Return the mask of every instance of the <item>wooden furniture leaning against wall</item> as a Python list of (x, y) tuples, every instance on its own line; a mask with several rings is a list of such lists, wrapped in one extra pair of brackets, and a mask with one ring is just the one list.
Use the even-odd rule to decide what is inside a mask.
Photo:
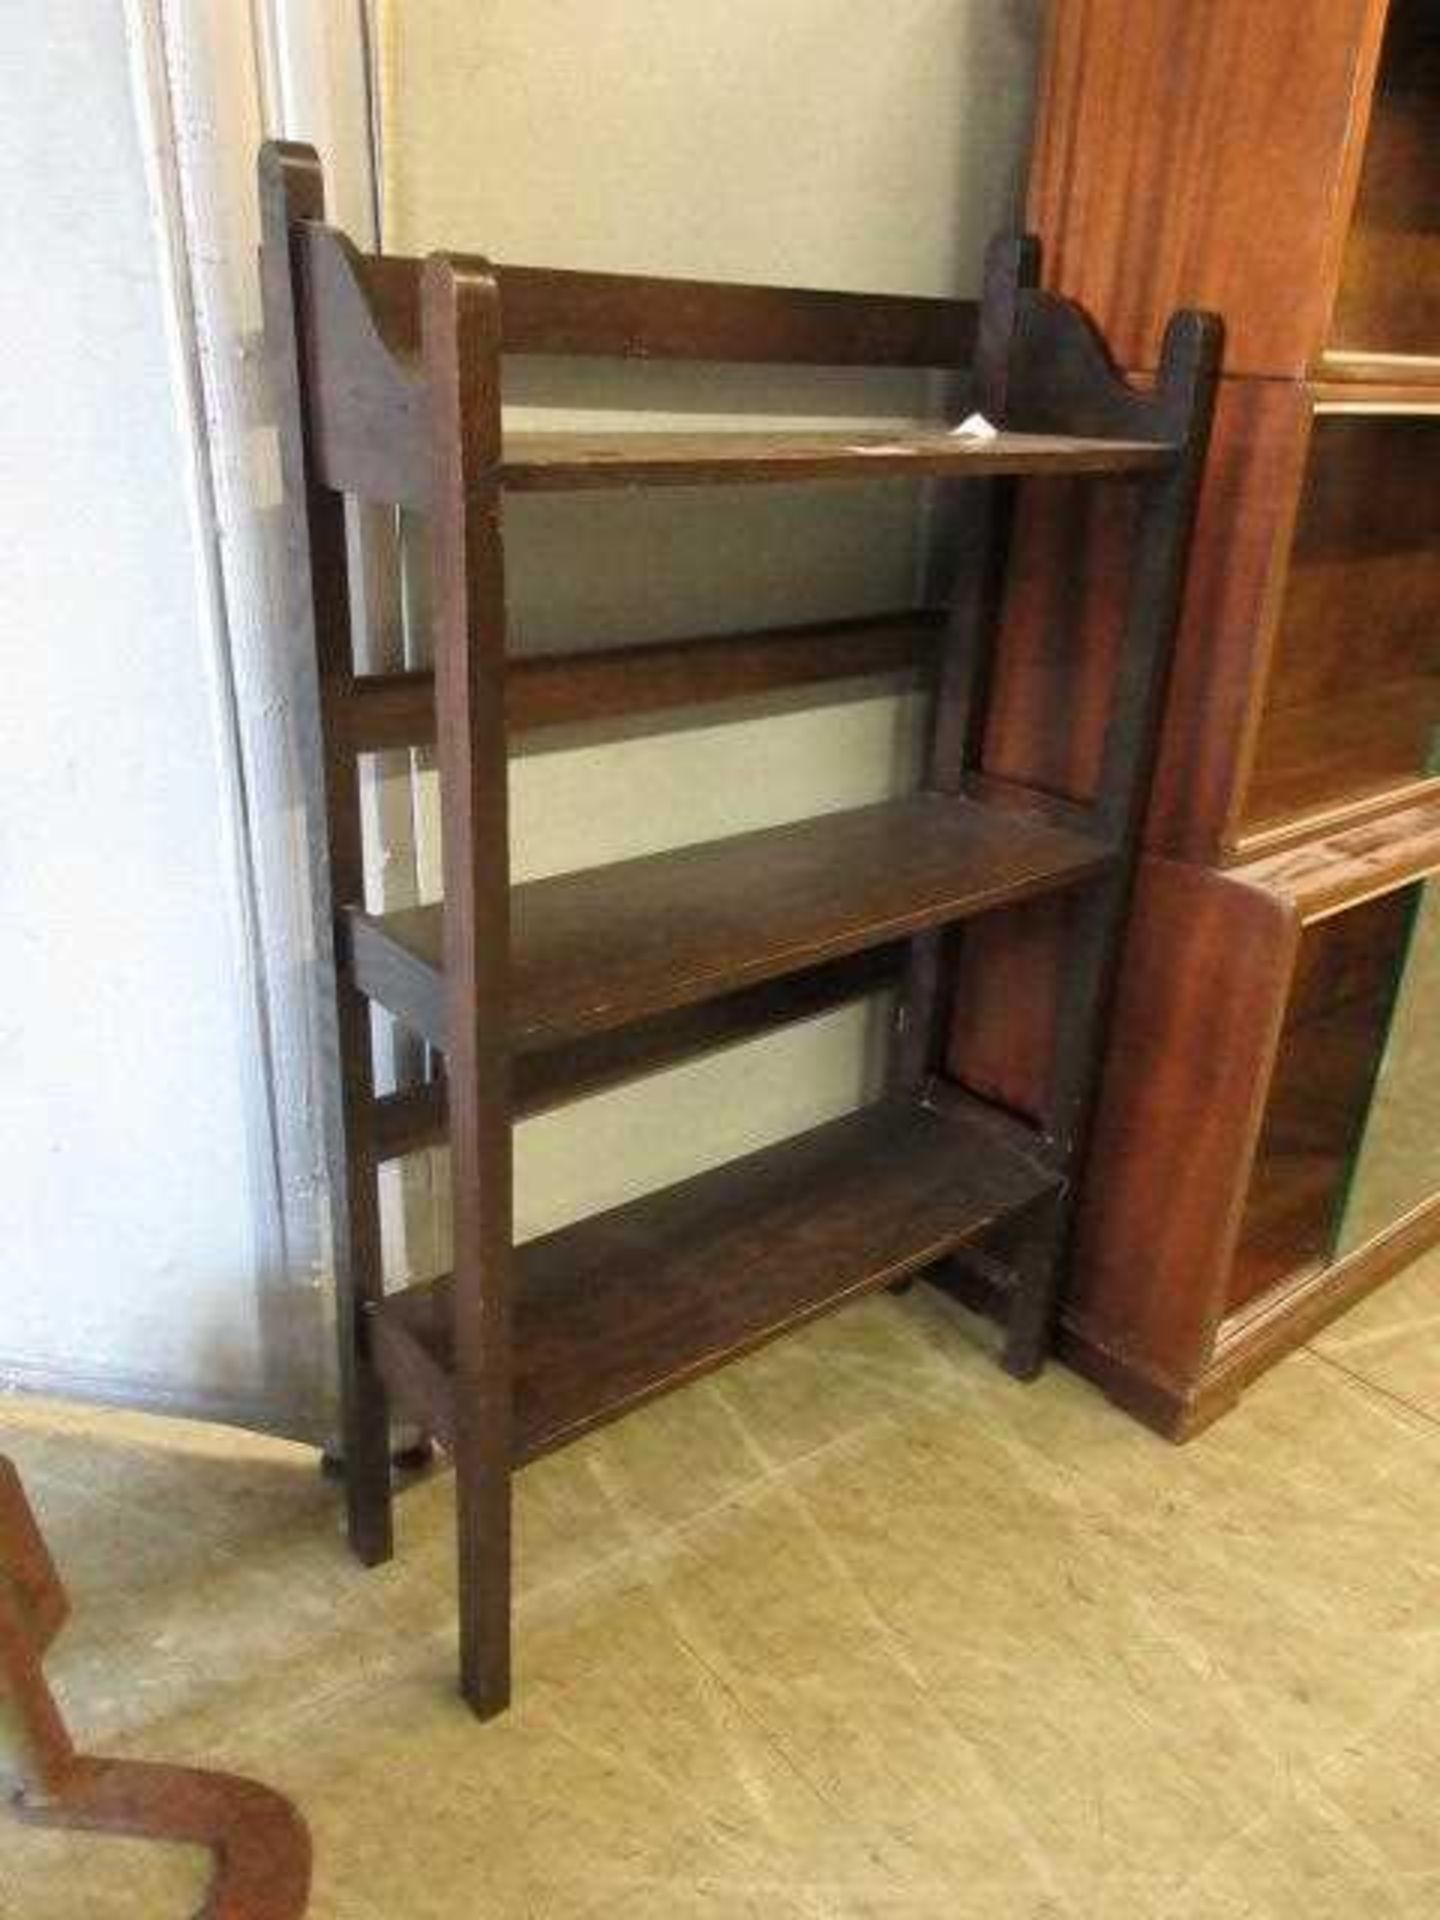
[(15, 1818), (29, 1825), (204, 1847), (214, 1858), (211, 1884), (196, 1920), (300, 1920), (309, 1905), (312, 1857), (309, 1830), (295, 1807), (278, 1793), (250, 1779), (206, 1769), (78, 1754), (44, 1671), (45, 1656), (69, 1618), (69, 1600), (12, 1461), (0, 1455), (0, 1697), (10, 1705), (20, 1744), (18, 1790), (10, 1801)]
[[(1440, 950), (1421, 884), (1440, 868), (1440, 11), (1438, 0), (1154, 0), (1066, 0), (1052, 7), (1029, 203), (1053, 290), (1086, 305), (1133, 376), (1155, 368), (1165, 316), (1177, 301), (1217, 306), (1226, 315), (1227, 349), (1112, 1041), (1061, 1344), (1067, 1356), (1151, 1425), (1183, 1438), (1231, 1404), (1243, 1383), (1440, 1235), (1440, 1055), (1424, 1070), (1422, 1020)], [(1053, 586), (1067, 564), (1088, 584), (1084, 619), (1106, 625), (1105, 559), (1123, 533), (1104, 501), (1087, 521), (1031, 515), (1022, 562), (1034, 582), (1008, 629), (984, 765), (1083, 801), (1094, 778), (1083, 745), (1034, 725), (1042, 702), (1104, 703), (1103, 645), (1060, 647), (1074, 617)], [(972, 960), (952, 1027), (951, 1070), (969, 1085), (1042, 1117), (1045, 1102), (1023, 1045), (984, 1022), (996, 977), (1011, 997), (1020, 966), (1034, 1007), (1047, 1005), (1063, 952), (1035, 914), (1022, 934)]]
[[(821, 294), (495, 267), (476, 259), (363, 257), (325, 224), (319, 163), (307, 148), (269, 147), (262, 158), (265, 289), (297, 563), (296, 644), (315, 659), (327, 853), (316, 879), (336, 1029), (330, 1097), (351, 1540), (371, 1563), (390, 1553), (389, 1409), (437, 1434), (458, 1470), (463, 1691), (482, 1715), (509, 1699), (510, 1481), (514, 1468), (827, 1309), (975, 1245), (1007, 1303), (1006, 1363), (1024, 1377), (1042, 1362), (1176, 609), (1218, 354), (1218, 322), (1185, 314), (1170, 326), (1153, 392), (1130, 389), (1077, 309), (1033, 289), (1033, 248), (1013, 239), (992, 249), (983, 303)], [(951, 609), (906, 609), (889, 619), (522, 663), (508, 661), (501, 503), (506, 491), (864, 479), (889, 474), (969, 481), (965, 564)], [(512, 888), (508, 882), (507, 747), (511, 729), (892, 667), (904, 658), (928, 661), (939, 692), (925, 790), (893, 802)], [(537, 1104), (900, 981), (903, 988), (889, 1093), (861, 1112), (518, 1248), (511, 1244), (511, 1123)], [(976, 774), (1007, 486), (1104, 482), (1127, 495), (1140, 530), (1128, 621), (1094, 803), (1076, 807)], [(501, 355), (558, 353), (973, 370), (973, 397), (1000, 429), (993, 437), (956, 437), (945, 422), (883, 432), (505, 433)], [(942, 985), (962, 925), (1040, 897), (1067, 897), (1075, 933), (1062, 1008), (1046, 1047), (1060, 1120), (1042, 1133), (940, 1079)], [(342, 494), (404, 504), (429, 516), (436, 675), (357, 677), (350, 647)], [(355, 782), (359, 753), (430, 739), (439, 742), (445, 908), (367, 913)], [(454, 1273), (387, 1293), (380, 1266), (375, 1173), (381, 1158), (430, 1141), (444, 1122), (452, 1156)], [(367, 1023), (375, 1001), (445, 1055), (444, 1084), (376, 1100)]]

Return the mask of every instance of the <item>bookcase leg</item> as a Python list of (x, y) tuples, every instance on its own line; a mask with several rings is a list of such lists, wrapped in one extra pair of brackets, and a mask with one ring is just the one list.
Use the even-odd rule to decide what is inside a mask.
[(511, 1691), (511, 1493), (509, 1468), (457, 1454), (457, 1512), (459, 1563), (460, 1683), (463, 1696), (477, 1718), (485, 1721), (507, 1710)]
[(358, 1355), (344, 1416), (345, 1478), (348, 1539), (353, 1552), (364, 1566), (376, 1566), (391, 1559), (393, 1552), (390, 1422), (385, 1393), (367, 1359)]
[(513, 1222), (512, 1109), (509, 1006), (510, 914), (505, 593), (501, 522), (500, 299), (496, 278), (483, 263), (431, 256), (422, 277), (422, 343), (432, 408), (433, 493), (431, 556), (436, 669), (437, 745), (441, 779), (448, 1092), (453, 1218), (454, 1454), (456, 1463), (461, 1693), (482, 1720), (506, 1710), (510, 1696), (512, 1388), (511, 1277)]
[(369, 1118), (374, 1101), (368, 1010), (348, 986), (337, 981), (337, 1051), (331, 1063), (333, 1094), (327, 1129), (333, 1232), (336, 1251), (339, 1351), (348, 1535), (354, 1554), (366, 1567), (382, 1564), (393, 1556), (391, 1436), (388, 1396), (370, 1353), (369, 1310), (383, 1297), (384, 1285), (377, 1163), (370, 1138)]
[(1061, 1209), (1051, 1207), (1022, 1235), (1014, 1255), (1015, 1285), (1004, 1336), (1002, 1363), (1006, 1371), (1019, 1380), (1033, 1380), (1042, 1372), (1053, 1341), (1063, 1241)]

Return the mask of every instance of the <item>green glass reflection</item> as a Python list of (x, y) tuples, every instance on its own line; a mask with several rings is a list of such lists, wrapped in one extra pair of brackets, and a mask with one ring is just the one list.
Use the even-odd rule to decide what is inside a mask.
[(1339, 1214), (1334, 1255), (1344, 1257), (1385, 1231), (1440, 1192), (1440, 879), (1416, 888), (1416, 905), (1404, 951), (1386, 1037)]

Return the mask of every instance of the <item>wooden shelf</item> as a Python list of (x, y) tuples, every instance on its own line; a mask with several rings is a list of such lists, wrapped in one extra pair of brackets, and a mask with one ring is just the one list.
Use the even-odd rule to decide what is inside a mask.
[(1117, 474), (1154, 470), (1175, 462), (1176, 448), (1151, 442), (1003, 432), (988, 440), (957, 438), (947, 427), (937, 426), (878, 431), (515, 433), (504, 438), (502, 484), (514, 491), (573, 490), (618, 486), (673, 486), (851, 479), (909, 474), (918, 477), (960, 478), (992, 475)]
[[(1007, 233), (987, 252), (982, 305), (543, 272), (446, 254), (418, 263), (362, 253), (324, 222), (324, 187), (313, 151), (275, 144), (262, 153), (262, 284), (280, 430), (297, 638), (316, 671), (301, 717), (324, 816), (325, 859), (315, 869), (317, 967), (329, 1026), (325, 1070), (350, 1542), (368, 1565), (392, 1552), (390, 1408), (408, 1409), (452, 1448), (458, 1485), (461, 1686), (482, 1718), (509, 1702), (511, 1468), (853, 1297), (972, 1248), (1005, 1312), (1001, 1364), (1018, 1380), (1036, 1376), (1052, 1343), (1087, 1133), (1220, 362), (1221, 323), (1200, 310), (1174, 315), (1154, 378), (1132, 385), (1083, 310), (1044, 289), (1034, 243)], [(1093, 644), (1083, 615), (1091, 581), (1065, 560), (1058, 648), (1097, 654), (1116, 685), (1101, 705), (1047, 697), (1052, 727), (1105, 734), (1095, 791), (1079, 800), (982, 765), (1008, 561), (1008, 488), (972, 488), (944, 616), (923, 610), (560, 659), (517, 661), (506, 598), (504, 491), (1033, 475), (1087, 480), (1134, 515), (1135, 547), (1104, 570), (1128, 608), (1121, 629)], [(934, 682), (935, 707), (922, 794), (513, 886), (507, 800), (514, 731), (916, 666)], [(527, 1112), (897, 985), (882, 1102), (521, 1247), (513, 1239), (514, 1126)], [(969, 401), (1002, 429), (978, 440), (939, 422), (761, 431), (506, 433), (509, 356), (525, 352), (831, 366), (967, 368)], [(941, 928), (1055, 896), (1069, 913), (1063, 1003), (1052, 1014), (1013, 995), (1006, 1018), (1027, 1014), (1054, 1107), (1034, 1129), (939, 1079), (957, 949)], [(357, 671), (342, 495), (423, 512), (434, 676)], [(357, 766), (361, 756), (433, 741), (438, 769), (445, 905), (370, 914)], [(378, 1207), (380, 1164), (439, 1138), (449, 1141), (452, 1278), (387, 1294)], [(421, 1088), (376, 1089), (373, 1003), (445, 1053), (443, 1077)]]
[[(1028, 1153), (1024, 1134), (973, 1103), (948, 1102), (943, 1112), (916, 1099), (887, 1101), (517, 1248), (514, 1294), (514, 1458), (527, 1461), (843, 1302), (932, 1264), (1004, 1217), (1058, 1190), (1059, 1176)], [(375, 1314), (377, 1360), (398, 1401), (447, 1440), (453, 1424), (453, 1291), (447, 1278), (387, 1297)]]
[[(1035, 818), (937, 795), (922, 795), (522, 885), (512, 891), (512, 1043), (522, 1051), (639, 1020), (987, 910), (1079, 884), (1105, 867), (1109, 856), (1098, 841)], [(350, 967), (357, 986), (438, 1047), (446, 1045), (441, 906), (374, 916), (355, 910), (349, 916)]]

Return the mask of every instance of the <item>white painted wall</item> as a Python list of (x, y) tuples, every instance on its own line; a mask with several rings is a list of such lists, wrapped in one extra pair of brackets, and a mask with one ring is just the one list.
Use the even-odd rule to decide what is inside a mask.
[[(873, 290), (973, 294), (988, 234), (1011, 218), (1030, 105), (1040, 9), (1023, 0), (773, 0), (766, 5), (664, 0), (388, 0), (377, 33), (385, 243), (402, 252), (454, 247), (513, 262)], [(887, 484), (517, 499), (506, 504), (513, 644), (521, 651), (873, 612), (915, 603), (926, 559), (924, 499), (916, 490)], [(695, 717), (683, 728), (604, 729), (531, 745), (512, 770), (515, 867), (521, 877), (552, 873), (881, 799), (915, 783), (926, 717), (914, 688), (871, 684)], [(847, 1111), (875, 1089), (888, 1010), (884, 1004), (847, 1010), (526, 1123), (517, 1134), (517, 1226), (522, 1238)], [(644, 412), (646, 425), (904, 418), (931, 411), (937, 397), (913, 377), (524, 364), (512, 370), (515, 423), (577, 427)]]
[(225, 673), (204, 619), (156, 240), (150, 221), (121, 7), (92, 0), (81, 5), (4, 7), (4, 112), (0, 116), (8, 268), (0, 288), (5, 387), (0, 508), (6, 526), (5, 681), (0, 707), (0, 1138), (0, 1378), (261, 1417), (273, 1381), (258, 1279), (267, 1210), (263, 1102), (243, 904)]
[[(79, 1), (2, 9), (10, 257), (27, 265), (0, 290), (7, 382), (0, 502), (10, 525), (0, 925), (0, 1380), (171, 1404), (312, 1433), (324, 1420), (329, 1368), (307, 970), (304, 834), (273, 599), (273, 519), (262, 388), (253, 380), (252, 149), (263, 125), (328, 145), (341, 215), (360, 228), (370, 200), (357, 129), (358, 0)], [(483, 0), (367, 0), (381, 66), (388, 243), (461, 245), (528, 260), (918, 291), (972, 290), (984, 234), (1003, 214), (1022, 145), (1038, 0)], [(514, 583), (521, 645), (567, 644), (896, 604), (912, 591), (924, 533), (918, 500), (878, 486), (822, 501), (787, 490), (728, 502), (526, 503)], [(877, 695), (553, 743), (516, 767), (517, 867), (538, 873), (879, 796), (912, 778), (920, 714), (902, 687)], [(521, 1228), (525, 1233), (851, 1105), (867, 1084), (871, 1024), (844, 1014), (527, 1127), (521, 1145)], [(824, 376), (788, 388), (750, 376), (602, 378), (565, 369), (524, 396), (553, 420), (641, 406), (665, 415), (911, 413), (924, 399), (908, 382), (856, 391)], [(161, 140), (146, 176), (134, 101), (150, 91), (141, 119)], [(209, 430), (200, 468), (181, 423), (193, 416)], [(421, 879), (434, 879), (434, 835), (421, 848)], [(144, 44), (128, 66), (124, 18)]]

